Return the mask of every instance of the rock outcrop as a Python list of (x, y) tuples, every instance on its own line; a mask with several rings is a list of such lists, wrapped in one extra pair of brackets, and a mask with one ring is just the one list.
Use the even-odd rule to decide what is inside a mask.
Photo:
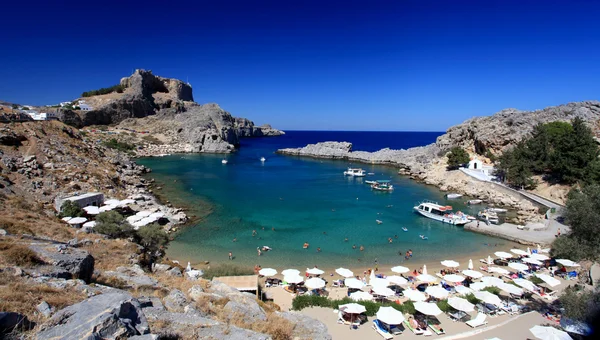
[(94, 259), (87, 251), (66, 246), (61, 244), (34, 243), (29, 246), (40, 258), (46, 265), (40, 267), (35, 270), (39, 271), (40, 275), (58, 278), (69, 279), (75, 278), (80, 279), (86, 282), (90, 282), (92, 276), (94, 271)]

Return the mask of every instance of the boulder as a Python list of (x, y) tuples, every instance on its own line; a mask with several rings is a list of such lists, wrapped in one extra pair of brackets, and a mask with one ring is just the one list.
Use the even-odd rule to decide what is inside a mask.
[(47, 265), (40, 268), (40, 271), (48, 276), (67, 279), (78, 278), (83, 280), (87, 283), (90, 282), (94, 269), (94, 259), (87, 251), (69, 247), (65, 247), (63, 251), (59, 251), (51, 244), (42, 244), (36, 243), (29, 246)]
[(118, 293), (108, 293), (95, 296), (76, 304), (67, 307), (59, 311), (45, 323), (37, 334), (37, 339), (92, 339), (121, 338), (127, 336), (141, 335), (149, 333), (149, 328), (146, 318), (142, 312), (138, 301), (130, 295)]
[(191, 299), (195, 301), (196, 301), (201, 294), (204, 294), (204, 290), (201, 286), (197, 285), (193, 285), (188, 291), (188, 294)]
[(276, 312), (276, 315), (290, 321), (294, 326), (292, 338), (300, 340), (330, 340), (333, 338), (328, 333), (327, 326), (320, 321), (298, 312)]
[(239, 293), (239, 291), (238, 290), (223, 283), (217, 280), (212, 280), (210, 284), (210, 292), (220, 295), (224, 297), (228, 295), (229, 294)]
[(29, 321), (27, 317), (19, 313), (13, 312), (0, 312), (0, 336), (11, 333), (16, 330), (29, 330), (35, 326), (35, 324)]
[(128, 287), (136, 289), (142, 287), (158, 287), (158, 282), (154, 279), (145, 274), (144, 270), (138, 265), (132, 265), (134, 266), (122, 267), (118, 267), (116, 271), (108, 271), (103, 273), (102, 275), (108, 277), (114, 277), (126, 282)]
[(47, 318), (50, 317), (53, 311), (53, 309), (46, 301), (42, 301), (41, 303), (36, 306), (36, 308), (43, 316)]
[(177, 289), (172, 289), (168, 295), (163, 299), (165, 307), (170, 311), (175, 312), (183, 312), (185, 307), (189, 302), (186, 297), (184, 293)]
[(166, 272), (169, 276), (178, 277), (182, 277), (182, 273), (181, 270), (177, 267), (170, 268), (172, 269), (166, 271)]
[(267, 334), (255, 332), (250, 330), (237, 327), (229, 325), (220, 324), (212, 326), (200, 328), (196, 329), (195, 336), (200, 339), (217, 339), (240, 340), (267, 340), (272, 338), (268, 335)]
[(162, 273), (160, 272), (165, 272), (171, 268), (171, 266), (167, 264), (153, 264), (152, 268), (153, 270), (153, 272)]
[(248, 323), (252, 323), (260, 321), (267, 321), (267, 316), (265, 312), (259, 305), (255, 298), (251, 298), (243, 294), (231, 294), (227, 296), (231, 299), (223, 308), (224, 313), (226, 318), (229, 320), (237, 316), (242, 315), (244, 316), (244, 320)]

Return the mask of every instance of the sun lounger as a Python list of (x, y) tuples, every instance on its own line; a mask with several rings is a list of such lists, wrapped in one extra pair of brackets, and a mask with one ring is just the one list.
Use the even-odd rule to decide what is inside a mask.
[(374, 320), (373, 323), (373, 329), (385, 339), (388, 340), (393, 338), (393, 335), (388, 332), (380, 323), (379, 320)]
[(466, 312), (462, 311), (457, 311), (455, 312), (449, 312), (448, 315), (453, 321), (459, 321), (466, 317), (468, 315)]
[(390, 332), (394, 335), (397, 335), (402, 334), (403, 330), (403, 329), (400, 328), (400, 325), (388, 325), (389, 327)]
[(404, 320), (403, 323), (404, 327), (412, 331), (414, 334), (419, 335), (423, 334), (424, 332), (422, 330), (418, 330), (414, 328), (411, 326), (409, 321), (408, 320)]
[(480, 312), (479, 312), (476, 317), (476, 318), (466, 322), (466, 324), (474, 328), (487, 324), (486, 317), (488, 317), (484, 314)]
[(439, 324), (434, 324), (430, 322), (428, 322), (428, 326), (434, 333), (438, 335), (445, 334), (445, 332), (441, 327)]
[(351, 323), (350, 321), (346, 321), (343, 317), (343, 315), (341, 311), (339, 311), (338, 314), (338, 318), (337, 322), (340, 323), (342, 323), (346, 325), (360, 326), (360, 319), (356, 319), (358, 320)]

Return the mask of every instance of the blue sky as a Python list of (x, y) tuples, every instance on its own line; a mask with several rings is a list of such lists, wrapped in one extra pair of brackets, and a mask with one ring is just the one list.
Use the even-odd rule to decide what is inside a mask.
[(600, 1), (493, 1), (400, 1), (225, 1), (119, 3), (115, 1), (87, 2), (8, 2), (3, 5), (0, 62), (0, 100), (34, 105), (55, 103), (76, 98), (84, 91), (113, 85), (136, 68), (151, 69), (157, 75), (188, 80), (193, 86), (195, 100), (200, 103), (215, 102), (232, 114), (284, 129), (442, 131), (473, 116), (488, 115), (508, 107), (529, 110), (575, 101), (599, 99), (600, 80)]

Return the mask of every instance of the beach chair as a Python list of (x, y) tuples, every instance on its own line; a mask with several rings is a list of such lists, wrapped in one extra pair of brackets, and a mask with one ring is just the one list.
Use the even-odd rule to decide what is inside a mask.
[(475, 318), (471, 320), (466, 322), (466, 324), (473, 328), (474, 328), (487, 324), (486, 318), (487, 318), (486, 314), (479, 312)]
[(445, 332), (439, 324), (435, 324), (430, 321), (426, 324), (428, 324), (428, 326), (435, 334), (440, 335), (445, 334)]
[(451, 320), (456, 321), (460, 321), (469, 315), (465, 312), (456, 310), (458, 311), (452, 312), (448, 312), (448, 316), (449, 316)]
[(373, 320), (373, 324), (372, 328), (386, 340), (393, 339), (393, 335), (384, 328), (379, 321), (379, 320), (375, 319), (377, 320)]
[(402, 326), (398, 325), (388, 325), (390, 333), (394, 335), (397, 335), (402, 334), (404, 329), (400, 328)]
[(403, 322), (403, 326), (408, 329), (412, 331), (414, 334), (418, 335), (422, 335), (424, 332), (422, 330), (418, 330), (414, 328), (411, 326), (409, 321), (408, 320), (404, 320)]

